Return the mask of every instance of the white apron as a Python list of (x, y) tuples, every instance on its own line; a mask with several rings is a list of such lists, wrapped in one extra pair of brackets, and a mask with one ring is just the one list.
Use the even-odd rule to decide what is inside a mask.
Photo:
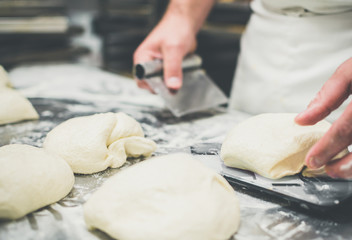
[[(267, 112), (300, 112), (304, 110), (322, 86), (334, 72), (339, 65), (352, 56), (352, 0), (261, 0), (257, 0), (252, 3), (253, 13), (241, 41), (241, 50), (231, 94), (230, 108), (256, 114)], [(348, 101), (327, 119), (333, 121), (340, 116)]]

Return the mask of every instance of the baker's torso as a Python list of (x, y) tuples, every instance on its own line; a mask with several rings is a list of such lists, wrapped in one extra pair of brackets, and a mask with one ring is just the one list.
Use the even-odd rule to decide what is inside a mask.
[[(232, 90), (230, 108), (236, 109), (255, 114), (266, 112), (299, 112), (303, 111), (325, 82), (334, 72), (339, 65), (352, 56), (352, 1), (343, 0), (339, 1), (321, 1), (313, 0), (309, 1), (271, 0), (257, 0), (252, 3), (253, 14), (241, 41), (241, 50)], [(344, 107), (343, 105), (339, 110), (334, 112), (329, 120), (335, 120), (341, 113)]]

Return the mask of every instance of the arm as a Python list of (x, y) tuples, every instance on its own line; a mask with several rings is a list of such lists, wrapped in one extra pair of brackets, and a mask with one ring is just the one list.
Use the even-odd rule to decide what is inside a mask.
[[(166, 85), (171, 89), (178, 90), (182, 85), (182, 71), (181, 66), (183, 57), (196, 49), (196, 35), (208, 14), (215, 0), (171, 0), (166, 12), (162, 19), (137, 49), (134, 54), (134, 64), (149, 61), (158, 58), (164, 60), (164, 77)], [(149, 89), (149, 88), (146, 82), (137, 80), (138, 87)]]
[[(308, 167), (315, 169), (325, 165), (326, 172), (332, 177), (347, 178), (352, 178), (352, 153), (348, 154), (341, 158), (335, 161), (331, 161), (333, 157), (351, 144), (352, 144), (352, 103), (350, 103), (340, 117), (336, 120), (328, 131), (310, 150), (307, 155), (305, 160)], [(309, 105), (307, 109), (296, 117), (296, 123), (303, 125), (312, 125), (323, 119), (342, 104), (352, 93), (352, 58), (350, 58), (340, 66), (328, 81), (324, 85), (314, 100)]]

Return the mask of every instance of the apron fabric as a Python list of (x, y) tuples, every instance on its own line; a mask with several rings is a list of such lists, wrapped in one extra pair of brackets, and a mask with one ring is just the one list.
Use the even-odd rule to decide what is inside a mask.
[[(299, 112), (303, 111), (328, 79), (342, 63), (352, 56), (352, 1), (304, 0), (299, 1), (279, 0), (259, 0), (252, 2), (253, 13), (241, 40), (241, 49), (231, 94), (231, 98), (229, 108), (243, 111), (253, 114), (268, 112)], [(334, 122), (349, 102), (348, 99), (339, 109), (334, 111), (327, 119)], [(311, 5), (305, 6), (306, 1)]]

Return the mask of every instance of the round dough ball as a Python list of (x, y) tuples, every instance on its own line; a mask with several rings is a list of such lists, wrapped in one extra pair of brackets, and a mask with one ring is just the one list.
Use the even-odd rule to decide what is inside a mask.
[(223, 143), (221, 150), (221, 156), (226, 166), (249, 170), (257, 173), (267, 178), (276, 179), (289, 175), (293, 175), (301, 171), (304, 165), (304, 160), (306, 155), (309, 150), (323, 135), (330, 128), (331, 124), (324, 120), (312, 126), (302, 126), (295, 123), (294, 119), (297, 114), (291, 113), (268, 113), (255, 116), (248, 119), (235, 126), (229, 133)]
[(224, 178), (206, 167), (189, 155), (185, 154), (173, 154), (153, 158), (134, 165), (118, 173), (104, 183), (102, 187), (94, 193), (84, 206), (84, 214), (87, 225), (91, 228), (98, 228), (113, 237), (120, 240), (225, 240), (231, 237), (238, 229), (240, 216), (239, 203), (234, 191)]
[(40, 117), (29, 101), (19, 93), (12, 89), (4, 87), (5, 88), (0, 88), (0, 125), (9, 123), (20, 122), (18, 121), (37, 119)]
[(58, 201), (67, 195), (73, 187), (74, 181), (74, 176), (72, 171), (66, 162), (62, 159), (49, 153), (42, 149), (27, 145), (15, 144), (0, 147), (0, 218), (11, 219), (15, 219), (20, 218), (33, 211)]
[(53, 153), (63, 158), (71, 166), (72, 170), (76, 173), (88, 174), (102, 171), (109, 167), (116, 168), (122, 166), (126, 161), (127, 157), (149, 156), (156, 148), (156, 144), (151, 140), (144, 138), (144, 134), (140, 125), (135, 119), (123, 113), (113, 113), (109, 113), (97, 114), (89, 116), (79, 117), (70, 119), (62, 123), (49, 132), (44, 142), (44, 148)]

